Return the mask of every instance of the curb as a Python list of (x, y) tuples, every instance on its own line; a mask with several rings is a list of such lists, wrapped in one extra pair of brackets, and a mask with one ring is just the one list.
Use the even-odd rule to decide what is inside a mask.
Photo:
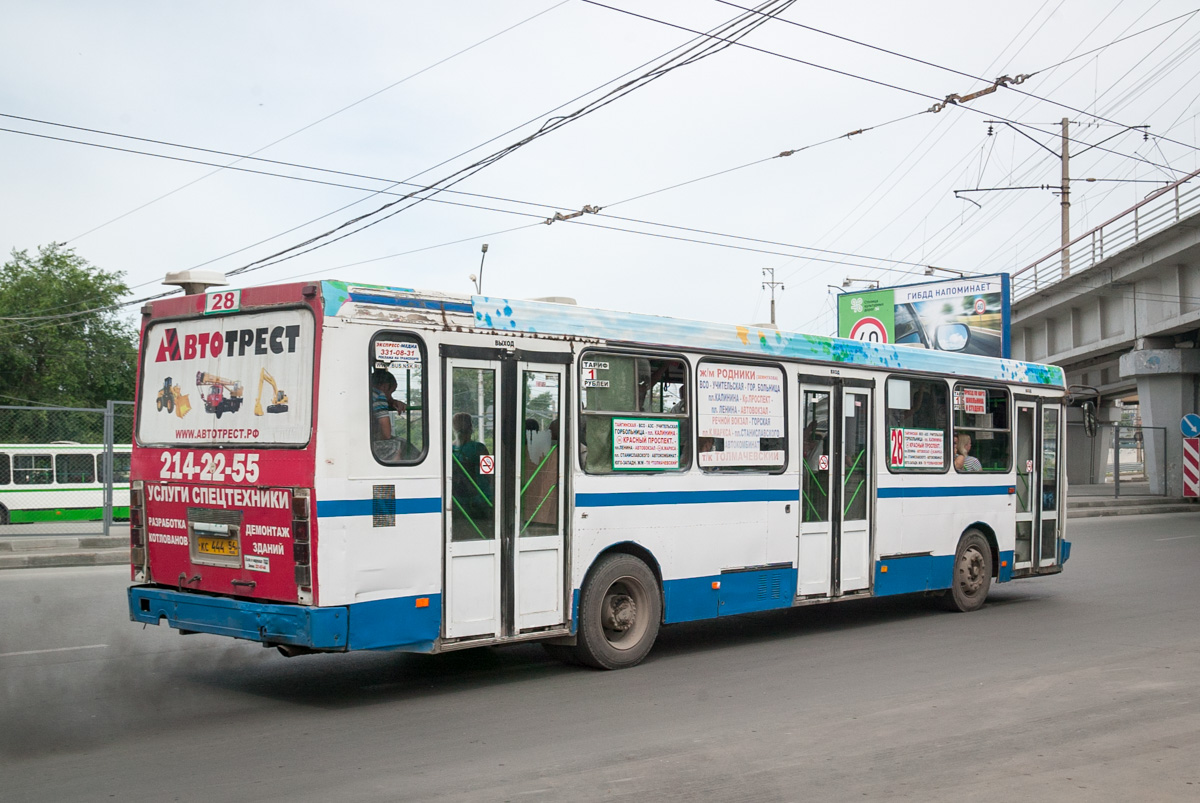
[(0, 554), (0, 569), (66, 567), (128, 564), (130, 559), (128, 547), (123, 549), (105, 549), (92, 551), (10, 554)]

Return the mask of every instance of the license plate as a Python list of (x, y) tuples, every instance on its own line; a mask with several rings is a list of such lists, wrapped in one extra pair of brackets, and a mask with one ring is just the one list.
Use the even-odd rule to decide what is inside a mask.
[(225, 538), (197, 537), (197, 551), (202, 554), (225, 556), (238, 556), (239, 552), (238, 545), (235, 539)]

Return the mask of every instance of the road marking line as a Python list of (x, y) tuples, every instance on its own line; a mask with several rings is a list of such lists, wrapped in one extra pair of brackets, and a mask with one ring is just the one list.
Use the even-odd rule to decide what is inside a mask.
[(1188, 535), (1184, 536), (1173, 537), (1153, 539), (1159, 541), (1166, 541), (1187, 539), (1200, 537), (1200, 535)]
[(58, 652), (93, 649), (107, 648), (107, 644), (97, 644), (93, 645), (88, 645), (72, 647), (53, 648), (47, 649), (23, 651), (16, 652), (0, 653), (0, 658), (7, 657)]

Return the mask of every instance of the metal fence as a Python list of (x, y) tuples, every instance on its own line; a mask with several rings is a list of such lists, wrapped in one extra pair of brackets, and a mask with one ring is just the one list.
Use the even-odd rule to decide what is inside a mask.
[(130, 455), (133, 415), (132, 402), (110, 401), (105, 408), (74, 408), (43, 406), (0, 406), (0, 535), (110, 534), (113, 522), (127, 519)]
[(1012, 301), (1018, 301), (1050, 286), (1068, 276), (1072, 276), (1090, 268), (1107, 258), (1187, 218), (1200, 212), (1200, 186), (1184, 187), (1185, 183), (1200, 175), (1199, 170), (1152, 194), (1141, 202), (1076, 238), (1066, 246), (1011, 274)]
[(1068, 480), (1073, 495), (1114, 496), (1167, 496), (1166, 428), (1101, 423), (1094, 436), (1089, 437), (1082, 423), (1069, 423), (1067, 435), (1069, 458)]

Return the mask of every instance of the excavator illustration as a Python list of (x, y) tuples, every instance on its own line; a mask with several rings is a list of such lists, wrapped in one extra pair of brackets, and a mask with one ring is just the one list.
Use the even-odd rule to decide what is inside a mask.
[(235, 413), (240, 409), (243, 399), (243, 387), (239, 381), (227, 379), (201, 371), (196, 374), (196, 383), (198, 387), (209, 386), (207, 393), (203, 396), (205, 411), (215, 415), (219, 419), (224, 412)]
[(181, 420), (191, 409), (189, 397), (183, 394), (179, 385), (172, 385), (172, 377), (167, 377), (157, 395), (156, 404), (158, 411), (166, 409), (169, 413), (174, 412)]
[(260, 372), (260, 378), (254, 412), (257, 417), (265, 414), (261, 404), (264, 383), (270, 384), (273, 392), (269, 403), (266, 409), (266, 413), (283, 413), (288, 411), (288, 398), (285, 392), (279, 389), (274, 379), (263, 367)]

